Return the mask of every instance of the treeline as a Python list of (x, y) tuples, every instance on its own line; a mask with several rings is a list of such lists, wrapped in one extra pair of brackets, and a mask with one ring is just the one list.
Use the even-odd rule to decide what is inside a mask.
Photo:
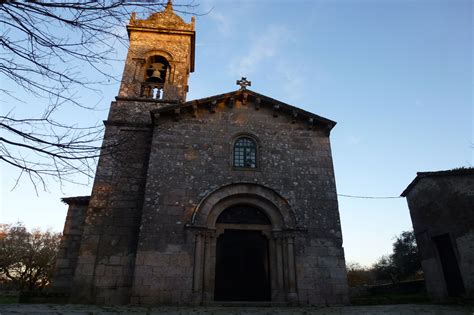
[(364, 267), (357, 263), (348, 263), (347, 268), (348, 283), (350, 287), (388, 283), (397, 283), (401, 281), (422, 279), (423, 275), (421, 267), (421, 262), (415, 238), (413, 231), (405, 231), (398, 236), (393, 244), (393, 253), (380, 257), (371, 267)]
[(0, 286), (2, 289), (17, 290), (40, 290), (46, 287), (50, 284), (62, 234), (49, 231), (42, 231), (38, 229), (28, 231), (21, 222), (14, 224), (0, 224)]

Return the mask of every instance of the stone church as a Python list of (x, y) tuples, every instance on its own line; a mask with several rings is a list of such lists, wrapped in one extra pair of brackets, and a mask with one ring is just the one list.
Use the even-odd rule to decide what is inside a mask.
[(336, 122), (247, 89), (251, 83), (244, 78), (238, 81), (237, 90), (196, 100), (186, 101), (189, 74), (195, 69), (195, 19), (188, 23), (175, 14), (170, 1), (165, 9), (141, 21), (133, 13), (127, 27), (130, 43), (119, 94), (111, 104), (100, 157), (91, 196), (63, 198), (69, 207), (52, 287), (69, 295), (69, 302), (76, 303), (163, 305), (202, 305), (251, 302), (278, 305), (332, 305), (348, 303), (348, 292), (337, 197), (329, 137)]

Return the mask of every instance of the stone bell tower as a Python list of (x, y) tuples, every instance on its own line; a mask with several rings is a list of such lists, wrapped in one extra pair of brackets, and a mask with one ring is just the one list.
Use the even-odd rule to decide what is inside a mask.
[(143, 20), (137, 19), (134, 12), (127, 27), (130, 44), (118, 97), (141, 98), (149, 98), (161, 100), (180, 101), (185, 101), (188, 88), (188, 79), (190, 72), (194, 72), (195, 44), (195, 21), (193, 16), (191, 23), (187, 23), (173, 11), (172, 2), (169, 0), (164, 11), (155, 13)]
[(75, 248), (63, 252), (55, 279), (55, 287), (62, 292), (70, 293), (70, 302), (79, 303), (122, 304), (129, 303), (136, 261), (136, 252), (139, 241), (140, 226), (150, 155), (155, 128), (150, 113), (156, 110), (185, 101), (188, 88), (189, 73), (194, 71), (195, 27), (193, 18), (191, 23), (187, 23), (173, 12), (172, 4), (169, 0), (164, 10), (141, 20), (133, 13), (127, 27), (130, 43), (120, 88), (118, 95), (112, 103), (105, 125), (104, 139), (90, 198), (82, 216), (76, 211), (74, 220), (82, 222), (82, 228), (80, 245), (76, 243)]

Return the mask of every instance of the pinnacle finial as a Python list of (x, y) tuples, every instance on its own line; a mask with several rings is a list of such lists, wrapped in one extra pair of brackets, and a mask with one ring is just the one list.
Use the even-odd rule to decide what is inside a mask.
[(131, 15), (130, 19), (129, 24), (134, 24), (136, 20), (136, 12), (132, 12)]
[(165, 11), (173, 11), (173, 5), (172, 0), (168, 0), (165, 8)]

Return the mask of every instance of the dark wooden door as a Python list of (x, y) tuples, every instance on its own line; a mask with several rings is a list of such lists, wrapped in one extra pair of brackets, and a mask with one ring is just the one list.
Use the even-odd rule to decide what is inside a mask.
[(258, 231), (234, 230), (227, 230), (217, 239), (216, 256), (215, 295), (215, 301), (270, 301), (270, 282), (268, 260), (268, 240)]

